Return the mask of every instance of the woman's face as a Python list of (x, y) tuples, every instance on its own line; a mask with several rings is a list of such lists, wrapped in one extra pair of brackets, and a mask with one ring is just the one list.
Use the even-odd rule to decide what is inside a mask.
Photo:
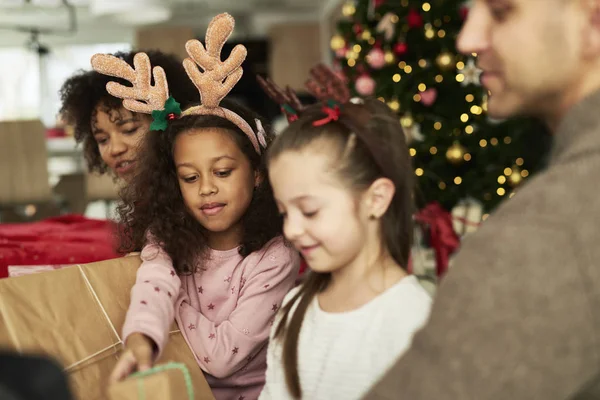
[(138, 145), (140, 141), (149, 130), (151, 122), (149, 116), (142, 114), (134, 113), (122, 107), (114, 109), (110, 109), (103, 104), (99, 104), (92, 115), (91, 125), (92, 133), (97, 143), (100, 155), (102, 159), (111, 170), (119, 177), (127, 181), (133, 176), (133, 172), (136, 164), (137, 158)]

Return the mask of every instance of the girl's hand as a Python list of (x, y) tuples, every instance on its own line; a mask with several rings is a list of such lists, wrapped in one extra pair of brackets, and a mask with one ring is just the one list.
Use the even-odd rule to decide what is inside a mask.
[(138, 371), (140, 372), (145, 371), (151, 368), (153, 363), (153, 358), (156, 347), (155, 343), (148, 337), (140, 333), (132, 333), (127, 339), (125, 346), (125, 350), (111, 374), (109, 382), (111, 383), (115, 383), (123, 380), (132, 373)]

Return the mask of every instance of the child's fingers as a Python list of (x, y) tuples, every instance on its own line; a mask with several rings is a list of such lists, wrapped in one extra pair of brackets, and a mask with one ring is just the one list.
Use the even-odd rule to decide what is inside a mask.
[(146, 337), (140, 334), (135, 334), (130, 337), (126, 345), (127, 349), (117, 363), (113, 370), (109, 379), (109, 383), (115, 383), (123, 380), (136, 371), (145, 371), (151, 368), (153, 363), (153, 349), (151, 341)]
[(136, 369), (137, 363), (135, 357), (131, 351), (126, 351), (123, 355), (119, 360), (113, 370), (109, 379), (110, 384), (115, 383), (123, 380)]
[(145, 371), (151, 368), (153, 363), (152, 356), (153, 358), (152, 349), (149, 345), (144, 346), (138, 346), (131, 348), (136, 361), (137, 369), (139, 372)]

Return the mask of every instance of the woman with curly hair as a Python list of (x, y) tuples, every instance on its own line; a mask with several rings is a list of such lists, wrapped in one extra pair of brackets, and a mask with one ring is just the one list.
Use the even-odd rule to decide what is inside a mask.
[[(60, 112), (67, 124), (73, 126), (76, 143), (83, 143), (83, 151), (90, 172), (106, 173), (110, 172), (127, 181), (131, 178), (137, 159), (137, 144), (149, 131), (151, 119), (148, 115), (129, 111), (123, 107), (120, 100), (107, 93), (106, 84), (112, 80), (122, 83), (126, 81), (109, 77), (92, 70), (79, 72), (68, 79), (60, 90), (62, 105)], [(184, 106), (198, 102), (198, 91), (186, 76), (182, 61), (177, 57), (158, 51), (147, 51), (152, 65), (162, 67), (166, 74), (172, 95)], [(135, 52), (118, 52), (113, 55), (132, 65)]]

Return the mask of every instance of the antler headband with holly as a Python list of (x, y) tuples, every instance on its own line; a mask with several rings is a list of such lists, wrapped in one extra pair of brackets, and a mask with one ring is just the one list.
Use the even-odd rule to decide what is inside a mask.
[[(243, 45), (236, 45), (227, 59), (222, 62), (220, 57), (222, 48), (233, 31), (235, 24), (234, 18), (226, 12), (214, 17), (209, 24), (206, 34), (206, 49), (199, 40), (189, 40), (185, 46), (189, 57), (182, 62), (189, 77), (199, 91), (201, 104), (181, 111), (179, 104), (169, 95), (167, 78), (163, 69), (157, 65), (152, 69), (149, 57), (143, 52), (134, 55), (133, 68), (123, 60), (109, 54), (97, 54), (92, 57), (91, 63), (94, 70), (105, 75), (124, 79), (132, 83), (133, 87), (128, 87), (115, 82), (109, 82), (106, 87), (110, 94), (123, 100), (123, 106), (133, 112), (152, 114), (154, 121), (150, 129), (157, 130), (166, 130), (167, 120), (186, 115), (214, 115), (229, 120), (247, 135), (257, 153), (261, 155), (261, 147), (266, 147), (265, 133), (259, 120), (256, 120), (257, 128), (256, 133), (245, 120), (234, 112), (218, 105), (239, 81), (243, 73), (241, 65), (246, 58), (247, 50)], [(151, 84), (151, 74), (154, 79), (154, 85)]]
[(285, 90), (282, 89), (269, 78), (264, 79), (259, 75), (257, 75), (258, 82), (265, 93), (281, 107), (281, 111), (286, 117), (289, 123), (295, 121), (304, 108), (303, 105), (292, 88), (287, 85)]
[[(344, 81), (332, 70), (323, 64), (318, 64), (310, 70), (311, 78), (304, 83), (308, 91), (319, 100), (332, 105), (332, 102), (343, 104), (350, 102), (350, 93)], [(295, 121), (306, 107), (301, 103), (293, 89), (287, 85), (285, 90), (275, 84), (270, 78), (265, 79), (257, 75), (257, 79), (264, 92), (273, 100), (280, 105), (282, 111), (287, 118), (289, 122)]]
[[(338, 121), (345, 126), (361, 140), (370, 152), (383, 173), (391, 176), (394, 172), (394, 168), (391, 162), (386, 144), (381, 142), (380, 137), (371, 133), (367, 126), (372, 114), (361, 104), (365, 102), (359, 98), (351, 98), (350, 92), (344, 80), (330, 68), (323, 64), (318, 64), (309, 71), (311, 76), (305, 83), (307, 90), (318, 100), (322, 103), (322, 111), (326, 117), (313, 121), (313, 126), (321, 126), (333, 121)], [(288, 118), (292, 115), (291, 122), (296, 119), (305, 109), (291, 88), (287, 87), (285, 91), (270, 80), (265, 80), (259, 77), (259, 82), (268, 96), (279, 104)]]

